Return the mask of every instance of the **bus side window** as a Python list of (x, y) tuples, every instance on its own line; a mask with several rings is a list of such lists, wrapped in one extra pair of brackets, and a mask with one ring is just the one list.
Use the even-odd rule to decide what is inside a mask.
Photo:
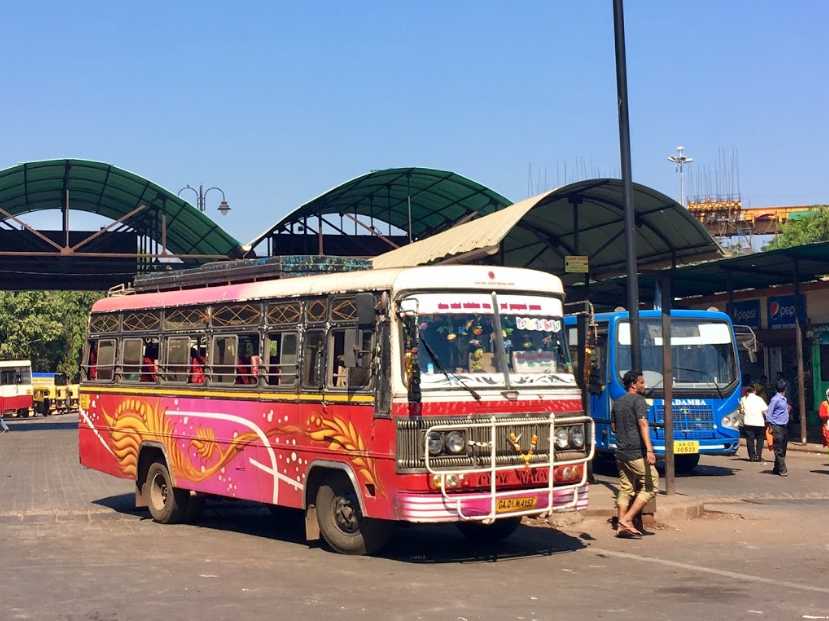
[(92, 381), (97, 381), (97, 362), (98, 340), (89, 340), (86, 348), (85, 365), (82, 366), (85, 373), (85, 379)]
[(163, 377), (165, 381), (174, 382), (186, 382), (188, 378), (190, 357), (190, 338), (186, 336), (168, 337), (166, 343), (166, 349), (164, 361), (164, 370)]
[(322, 375), (324, 344), (324, 334), (320, 331), (309, 331), (304, 334), (302, 354), (302, 385), (306, 387), (318, 389), (322, 387)]
[(156, 383), (158, 380), (158, 374), (159, 342), (157, 338), (151, 338), (149, 339), (144, 339), (142, 348), (141, 363), (140, 382), (145, 383)]
[(116, 341), (113, 339), (103, 339), (98, 341), (97, 356), (97, 379), (100, 381), (112, 381), (114, 376), (116, 349)]
[(122, 340), (122, 348), (121, 352), (122, 358), (122, 363), (121, 380), (127, 382), (139, 382), (144, 346), (142, 338), (127, 338)]
[(293, 332), (286, 332), (282, 333), (270, 333), (267, 338), (266, 361), (267, 367), (266, 380), (269, 385), (295, 385), (297, 380), (298, 343), (297, 334)]
[(190, 348), (189, 359), (189, 366), (188, 383), (201, 385), (205, 383), (205, 371), (207, 352), (207, 346), (206, 337), (191, 337), (189, 344)]
[(258, 384), (259, 370), (261, 363), (261, 358), (259, 354), (259, 338), (258, 334), (243, 334), (238, 336), (238, 361), (236, 367), (236, 376), (235, 383), (243, 385), (253, 385)]
[(222, 384), (234, 384), (236, 380), (236, 361), (237, 355), (238, 339), (236, 335), (222, 335), (213, 337), (213, 345), (209, 363), (210, 369), (210, 376), (211, 382)]
[[(355, 328), (333, 329), (329, 335), (328, 369), (327, 386), (338, 388), (363, 388), (368, 386), (370, 382), (370, 362), (373, 332), (366, 330), (360, 330)], [(353, 341), (356, 347), (356, 359), (361, 362), (357, 367), (347, 368), (344, 361), (346, 344), (351, 340), (346, 337), (349, 332), (354, 334)]]

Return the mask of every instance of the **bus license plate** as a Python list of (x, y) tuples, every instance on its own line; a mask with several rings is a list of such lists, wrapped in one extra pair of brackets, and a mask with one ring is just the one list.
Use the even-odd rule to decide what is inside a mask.
[(697, 441), (683, 440), (685, 441), (678, 441), (674, 440), (674, 454), (695, 454), (699, 453), (699, 442)]
[(502, 513), (527, 510), (535, 508), (537, 503), (537, 497), (533, 496), (534, 497), (519, 497), (498, 499), (496, 503), (496, 513)]

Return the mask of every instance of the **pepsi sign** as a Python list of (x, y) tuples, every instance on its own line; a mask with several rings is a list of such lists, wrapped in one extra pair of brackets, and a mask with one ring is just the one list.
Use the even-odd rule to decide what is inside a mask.
[(760, 300), (751, 300), (749, 301), (735, 302), (732, 307), (732, 320), (734, 324), (745, 325), (756, 328), (760, 328), (761, 316)]
[(796, 320), (799, 318), (801, 325), (805, 325), (806, 321), (805, 296), (801, 295), (789, 295), (785, 296), (774, 296), (768, 298), (768, 326), (770, 329), (791, 328), (795, 326)]

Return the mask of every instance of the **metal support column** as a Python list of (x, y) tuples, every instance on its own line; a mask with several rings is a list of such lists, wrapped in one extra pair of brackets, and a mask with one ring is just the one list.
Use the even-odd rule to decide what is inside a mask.
[(728, 297), (727, 299), (726, 312), (733, 320), (734, 316), (734, 293), (733, 274), (729, 271), (726, 275), (726, 285)]
[(802, 333), (803, 327), (801, 323), (800, 283), (799, 266), (798, 261), (795, 257), (793, 264), (793, 272), (795, 303), (795, 335), (797, 375), (798, 402), (800, 417), (800, 427), (801, 443), (805, 445), (807, 441), (807, 415), (805, 401), (805, 384), (803, 354), (803, 337)]
[(672, 399), (673, 385), (671, 337), (672, 281), (671, 273), (661, 278), (661, 320), (662, 342), (662, 386), (664, 398), (664, 427), (665, 449), (665, 488), (667, 496), (675, 492), (675, 465), (674, 461)]
[(633, 201), (628, 104), (623, 0), (614, 0), (613, 5), (618, 115), (619, 123), (621, 167), (624, 189), (624, 231), (627, 259), (627, 301), (629, 309), (631, 346), (631, 369), (641, 369), (641, 346), (639, 324), (639, 305), (638, 272), (636, 248), (635, 213)]
[(318, 221), (318, 255), (324, 255), (324, 249), (323, 226), (322, 215), (321, 213), (317, 215)]

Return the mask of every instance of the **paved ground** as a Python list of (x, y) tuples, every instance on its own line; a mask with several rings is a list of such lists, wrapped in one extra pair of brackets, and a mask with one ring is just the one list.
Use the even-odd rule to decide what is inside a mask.
[(824, 619), (829, 618), (826, 521), (829, 493), (828, 458), (811, 455), (791, 456), (792, 476), (786, 481), (761, 472), (768, 467), (726, 459), (706, 459), (700, 475), (679, 479), (682, 492), (720, 497), (703, 519), (675, 523), (638, 542), (616, 540), (602, 519), (590, 519), (562, 531), (527, 527), (499, 546), (474, 550), (451, 528), (405, 528), (381, 558), (346, 558), (303, 543), (301, 516), (292, 514), (278, 524), (264, 510), (243, 505), (210, 508), (199, 525), (160, 526), (128, 508), (130, 484), (79, 468), (71, 419), (13, 422), (15, 432), (0, 436), (0, 551), (3, 585), (0, 595), (0, 619), (244, 619), (264, 616), (280, 618), (383, 619), (642, 619)]

